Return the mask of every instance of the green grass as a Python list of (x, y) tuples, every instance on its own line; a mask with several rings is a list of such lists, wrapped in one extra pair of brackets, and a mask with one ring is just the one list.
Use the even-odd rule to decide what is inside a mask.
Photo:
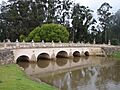
[(30, 80), (25, 74), (19, 67), (20, 66), (14, 65), (16, 64), (12, 64), (10, 65), (0, 66), (0, 90), (55, 90), (57, 89), (44, 83), (40, 83)]
[(116, 58), (120, 58), (120, 52), (115, 52), (117, 53), (113, 53), (112, 56), (112, 57)]

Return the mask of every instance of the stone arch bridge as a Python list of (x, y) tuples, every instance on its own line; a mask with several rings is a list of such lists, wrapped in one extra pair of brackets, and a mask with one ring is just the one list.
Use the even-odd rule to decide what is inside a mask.
[(52, 43), (54, 42), (50, 43), (36, 43), (32, 42), (30, 43), (20, 42), (22, 43), (18, 42), (9, 42), (7, 43), (1, 44), (5, 49), (9, 49), (13, 52), (14, 60), (15, 63), (20, 60), (21, 56), (22, 58), (26, 58), (29, 61), (35, 62), (40, 59), (54, 59), (58, 57), (65, 58), (72, 57), (89, 56), (95, 55), (96, 56), (101, 56), (105, 55), (105, 54), (101, 47), (105, 47), (110, 45), (100, 44), (91, 44), (75, 43)]

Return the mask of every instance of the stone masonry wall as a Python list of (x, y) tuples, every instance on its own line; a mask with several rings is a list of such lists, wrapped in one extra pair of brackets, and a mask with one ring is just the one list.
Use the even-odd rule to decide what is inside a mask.
[(9, 64), (13, 63), (14, 61), (14, 59), (13, 52), (7, 49), (3, 49), (5, 50), (0, 50), (0, 65)]
[(117, 47), (102, 47), (102, 48), (106, 54), (108, 56), (109, 56), (114, 53), (116, 52), (120, 52), (120, 47), (116, 46)]

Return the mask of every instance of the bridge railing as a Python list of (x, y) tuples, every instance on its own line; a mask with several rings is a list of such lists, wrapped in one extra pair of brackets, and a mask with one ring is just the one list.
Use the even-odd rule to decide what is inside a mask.
[(2, 42), (4, 43), (0, 43), (0, 48), (4, 48), (2, 49), (6, 48), (10, 49), (15, 48), (32, 48), (30, 47), (34, 48), (38, 48), (42, 47), (40, 48), (44, 47), (42, 48), (47, 47), (110, 47), (108, 46), (112, 47), (112, 45), (102, 44), (97, 44), (83, 43), (71, 43), (73, 42), (69, 43), (63, 43), (59, 42), (59, 43), (50, 42), (44, 43), (46, 42), (36, 42), (38, 43), (32, 42)]

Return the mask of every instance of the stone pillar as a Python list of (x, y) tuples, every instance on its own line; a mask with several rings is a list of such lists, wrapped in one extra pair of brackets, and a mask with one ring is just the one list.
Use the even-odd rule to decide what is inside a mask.
[(42, 43), (44, 43), (44, 40), (42, 40)]
[(45, 48), (45, 43), (43, 39), (41, 42), (43, 47), (44, 46)]
[(61, 47), (62, 45), (61, 41), (60, 40), (59, 43)]
[(11, 42), (10, 39), (7, 39), (7, 42), (10, 43)]
[(16, 41), (16, 48), (19, 47), (19, 42), (17, 38)]
[(93, 44), (96, 44), (95, 38), (93, 41)]
[(21, 41), (24, 43), (25, 43), (25, 40)]
[(22, 43), (23, 43), (23, 47), (27, 47), (25, 45), (25, 40), (23, 40)]
[(52, 41), (51, 44), (52, 42), (52, 47), (56, 46), (55, 45), (53, 39)]
[(31, 41), (32, 47), (35, 47), (34, 40)]
[(109, 39), (108, 44), (109, 45), (111, 45), (111, 41)]
[(51, 59), (56, 59), (56, 58), (54, 50), (52, 52)]
[(69, 57), (73, 58), (71, 57), (73, 57), (72, 50), (70, 48)]

